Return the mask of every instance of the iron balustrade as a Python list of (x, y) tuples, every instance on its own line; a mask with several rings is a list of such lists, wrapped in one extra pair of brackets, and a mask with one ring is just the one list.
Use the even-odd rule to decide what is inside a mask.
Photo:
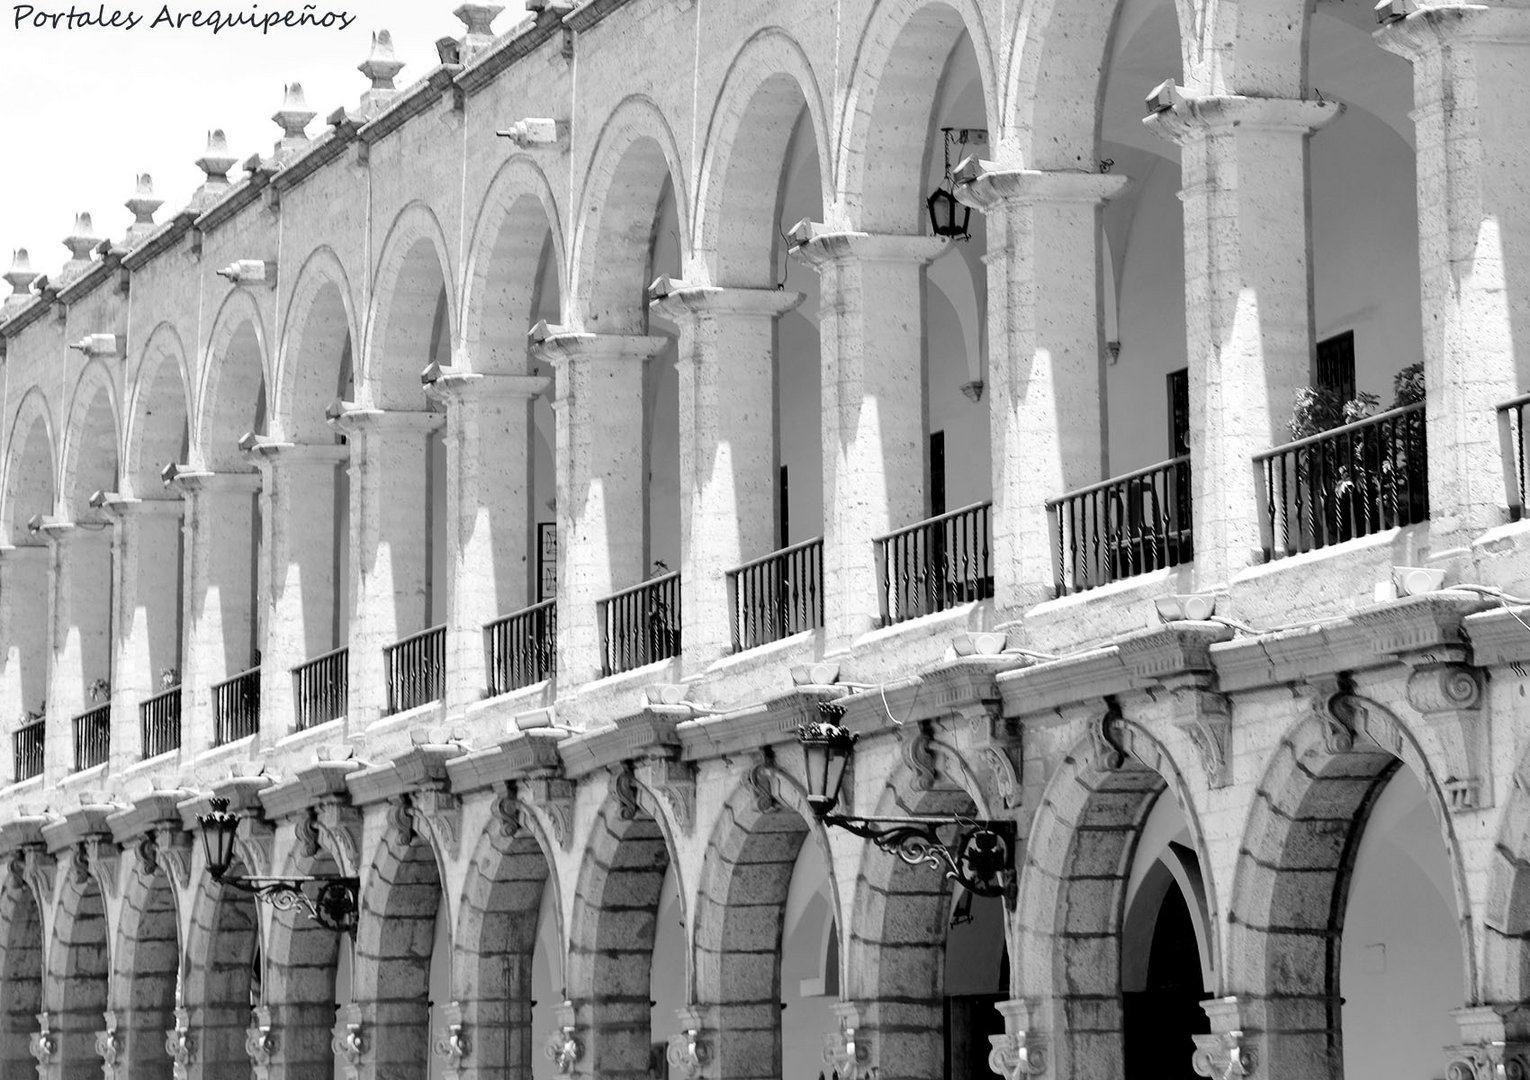
[(296, 729), (305, 730), (345, 716), (348, 709), (348, 648), (341, 647), (292, 668)]
[(445, 660), (445, 626), (438, 626), (412, 635), (384, 648), (384, 659), (387, 690), (387, 714), (402, 712), (440, 699), (444, 692)]
[(1254, 458), (1262, 515), (1263, 548), (1266, 559), (1292, 555), (1425, 520), (1429, 517), (1426, 419), (1424, 402), (1387, 411), (1369, 418), (1275, 448)]
[(728, 603), (731, 614), (732, 649), (736, 652), (779, 640), (823, 625), (823, 541), (821, 537), (793, 545), (746, 563), (726, 573)]
[(972, 504), (916, 523), (873, 540), (877, 567), (882, 626), (888, 625), (993, 596), (993, 581), (990, 557), (990, 501)]
[(110, 727), (111, 709), (109, 701), (76, 716), (72, 719), (74, 750), (74, 771), (80, 771), (104, 764), (108, 760), (110, 744)]
[(260, 669), (256, 667), (240, 673), (213, 687), (216, 746), (251, 736), (259, 731), (260, 705)]
[(553, 676), (556, 668), (556, 601), (547, 600), (495, 620), (484, 626), (484, 642), (488, 692), (491, 697), (536, 684)]
[(13, 776), (16, 783), (41, 775), (44, 767), (45, 720), (37, 720), (22, 726), (13, 733)]
[(681, 648), (681, 597), (679, 572), (673, 572), (651, 579), (597, 601), (597, 618), (600, 628), (602, 675), (607, 676), (680, 655)]
[(143, 757), (150, 758), (178, 749), (181, 744), (182, 689), (178, 684), (146, 699), (139, 706), (140, 730)]
[(1078, 592), (1159, 569), (1189, 562), (1193, 557), (1190, 458), (1185, 455), (1079, 489), (1047, 501), (1054, 551), (1055, 588), (1058, 596)]
[(1502, 403), (1496, 407), (1498, 417), (1504, 467), (1508, 509), (1510, 520), (1517, 521), (1525, 516), (1525, 489), (1527, 468), (1526, 447), (1525, 413), (1530, 404), (1530, 393)]

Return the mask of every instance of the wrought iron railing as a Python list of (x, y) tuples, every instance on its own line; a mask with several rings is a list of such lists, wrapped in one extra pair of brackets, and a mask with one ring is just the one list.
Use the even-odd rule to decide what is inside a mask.
[(1190, 458), (1183, 456), (1082, 488), (1046, 502), (1054, 547), (1055, 584), (1058, 595), (1081, 591), (1162, 568), (1189, 562), (1193, 556)]
[(547, 600), (490, 622), (484, 626), (484, 643), (488, 693), (491, 697), (538, 683), (553, 676), (556, 668), (556, 637), (557, 617), (555, 600)]
[(296, 730), (304, 730), (345, 716), (348, 708), (348, 648), (341, 647), (292, 668)]
[(259, 730), (260, 708), (260, 669), (256, 667), (243, 672), (213, 687), (216, 744), (221, 745), (253, 735)]
[(1263, 547), (1266, 559), (1290, 555), (1426, 520), (1429, 516), (1426, 417), (1422, 401), (1275, 448), (1254, 458), (1256, 480), (1261, 489)]
[(152, 696), (139, 704), (141, 742), (143, 757), (150, 758), (178, 749), (181, 744), (181, 734), (182, 700), (181, 687), (177, 685)]
[(412, 635), (384, 648), (385, 673), (387, 688), (387, 714), (401, 712), (438, 700), (443, 696), (445, 679), (445, 626), (438, 626)]
[(727, 571), (726, 580), (733, 650), (737, 652), (782, 639), (823, 625), (823, 541), (821, 537), (790, 546)]
[(924, 520), (874, 540), (882, 624), (887, 625), (947, 609), (970, 601), (990, 598), (993, 594), (993, 579), (990, 558), (990, 502), (980, 502)]
[(597, 620), (599, 624), (603, 676), (630, 670), (681, 654), (681, 593), (679, 572), (672, 572), (613, 594), (597, 602)]
[(13, 776), (16, 783), (41, 775), (44, 767), (45, 720), (36, 720), (21, 727), (13, 733)]
[(78, 772), (104, 763), (108, 760), (110, 745), (110, 730), (111, 708), (109, 702), (93, 708), (73, 718), (74, 771)]
[(1510, 520), (1518, 521), (1525, 516), (1525, 497), (1527, 468), (1525, 414), (1530, 405), (1530, 394), (1525, 394), (1497, 405), (1505, 477), (1506, 499)]

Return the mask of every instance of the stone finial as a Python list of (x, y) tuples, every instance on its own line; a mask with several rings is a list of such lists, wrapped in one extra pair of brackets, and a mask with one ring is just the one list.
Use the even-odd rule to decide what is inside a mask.
[(357, 69), (371, 81), (371, 86), (362, 96), (360, 109), (364, 112), (371, 111), (390, 99), (397, 93), (394, 83), (395, 78), (405, 65), (395, 57), (390, 31), (384, 29), (373, 33), (371, 50), (366, 60)]
[(102, 239), (95, 235), (91, 216), (87, 211), (77, 214), (71, 234), (64, 239), (63, 243), (70, 252), (70, 257), (60, 273), (60, 278), (66, 280), (77, 275), (90, 267), (92, 252)]
[(453, 14), (465, 24), (466, 32), (461, 41), (460, 61), (465, 64), (491, 45), (495, 37), (492, 27), (493, 20), (504, 10), (502, 5), (468, 2), (457, 7)]
[(191, 206), (195, 209), (201, 209), (215, 201), (230, 185), (227, 174), (238, 159), (230, 152), (224, 132), (220, 129), (214, 129), (208, 133), (206, 152), (195, 163), (205, 174), (204, 181), (193, 194)]
[(3, 280), (10, 284), (13, 290), (0, 307), (0, 315), (7, 315), (25, 305), (30, 299), (30, 285), (38, 277), (38, 273), (31, 268), (28, 252), (25, 248), (19, 248), (14, 251), (11, 269), (4, 275)]
[(282, 137), (275, 146), (275, 156), (280, 158), (307, 145), (309, 140), (305, 128), (318, 113), (307, 107), (301, 83), (293, 82), (284, 85), (284, 98), (281, 108), (272, 115), (272, 119), (283, 131)]
[(128, 228), (124, 243), (130, 247), (140, 242), (153, 232), (156, 226), (153, 220), (153, 215), (164, 201), (154, 197), (152, 177), (149, 173), (137, 174), (135, 194), (123, 204), (134, 215), (135, 221)]

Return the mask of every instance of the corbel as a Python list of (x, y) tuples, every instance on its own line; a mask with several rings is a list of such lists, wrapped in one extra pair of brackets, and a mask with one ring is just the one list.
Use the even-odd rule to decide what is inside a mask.
[(268, 1080), (271, 1070), (272, 1059), (279, 1049), (279, 1034), (275, 1029), (270, 1006), (256, 1006), (251, 1009), (251, 1024), (246, 1030), (245, 1051), (251, 1062), (254, 1080)]
[(1325, 750), (1330, 754), (1348, 753), (1353, 748), (1357, 727), (1357, 718), (1352, 699), (1352, 682), (1347, 672), (1334, 672), (1311, 677), (1306, 680), (1309, 708), (1322, 727)]
[(514, 830), (502, 833), (507, 838), (526, 826), (529, 820), (539, 821), (562, 849), (569, 851), (572, 847), (575, 791), (573, 783), (565, 778), (548, 776), (518, 780), (504, 789), (495, 804), (495, 814), (503, 832), (509, 822), (514, 822)]
[(572, 1001), (566, 1000), (557, 1009), (557, 1025), (544, 1046), (545, 1057), (552, 1061), (557, 1072), (562, 1075), (572, 1074), (575, 1065), (583, 1058), (584, 1048), (582, 1042), (576, 1035), (576, 1013)]
[(438, 850), (455, 857), (459, 849), (461, 834), (461, 798), (437, 785), (416, 790), (409, 795), (410, 808), (417, 831), (422, 828), (430, 834)]
[(104, 1011), (105, 1029), (95, 1034), (94, 1050), (102, 1061), (102, 1073), (105, 1080), (116, 1080), (119, 1073), (118, 1066), (123, 1047), (122, 1039), (117, 1030), (118, 1024), (115, 1011)]
[(348, 1080), (356, 1080), (360, 1070), (361, 1059), (367, 1048), (367, 1035), (361, 1016), (360, 1007), (354, 1003), (338, 1008), (332, 1034), (331, 1047)]
[(933, 736), (930, 721), (921, 721), (913, 725), (905, 724), (899, 731), (899, 741), (903, 761), (912, 774), (910, 785), (914, 791), (930, 791), (938, 778), (933, 745)]
[(320, 804), (310, 815), (318, 834), (327, 841), (326, 845), (340, 863), (343, 870), (352, 871), (361, 865), (359, 851), (360, 812), (353, 806), (334, 800), (329, 800)]
[(1214, 676), (1198, 672), (1188, 672), (1183, 675), (1165, 678), (1162, 683), (1169, 696), (1174, 725), (1187, 735), (1198, 754), (1210, 787), (1216, 789), (1225, 787), (1232, 782), (1230, 749), (1231, 713), (1230, 698), (1216, 689)]
[(687, 835), (692, 832), (695, 820), (696, 770), (693, 764), (664, 756), (646, 758), (640, 764), (643, 786), (662, 795), (669, 807), (679, 832)]
[(1493, 806), (1491, 755), (1491, 729), (1482, 711), (1484, 674), (1480, 668), (1462, 662), (1426, 662), (1412, 665), (1405, 688), (1406, 701), (1430, 725), (1445, 725), (1456, 737), (1445, 742), (1458, 748), (1459, 759), (1450, 763), (1454, 768), (1442, 781), (1450, 810), (1457, 812), (1475, 811)]
[(445, 1073), (449, 1080), (457, 1076), (464, 1060), (471, 1052), (471, 1042), (464, 1017), (464, 1009), (460, 1002), (454, 1001), (442, 1006), (442, 1025), (434, 1045), (435, 1054), (443, 1060)]
[(990, 1052), (987, 1059), (990, 1069), (1004, 1080), (1025, 1080), (1045, 1073), (1048, 1066), (1048, 1041), (1044, 1033), (1035, 1029), (1032, 1024), (1032, 1011), (1026, 1000), (1012, 999), (998, 1002), (996, 1006), (1005, 1019), (1005, 1034), (989, 1036)]
[(1240, 1029), (1220, 1033), (1192, 1035), (1195, 1047), (1192, 1057), (1192, 1068), (1196, 1075), (1214, 1080), (1230, 1080), (1230, 1078), (1248, 1076), (1254, 1071), (1256, 1059), (1253, 1049), (1244, 1045), (1244, 1034)]
[(752, 795), (755, 809), (759, 814), (772, 814), (782, 809), (776, 787), (774, 753), (770, 747), (766, 746), (756, 753), (750, 754), (746, 760), (742, 783)]
[(962, 711), (967, 723), (971, 747), (977, 753), (992, 778), (998, 805), (1007, 810), (1019, 807), (1022, 797), (1023, 743), (1016, 724), (1004, 717), (996, 702), (994, 706), (973, 707)]
[(666, 1054), (670, 1076), (683, 1080), (700, 1080), (704, 1069), (712, 1059), (711, 1041), (704, 1035), (699, 1014), (693, 1007), (677, 1009), (681, 1029), (669, 1039)]
[(859, 1005), (854, 1002), (841, 1002), (833, 1005), (838, 1022), (837, 1029), (825, 1036), (823, 1059), (841, 1080), (872, 1080), (875, 1071), (869, 1064), (871, 1055), (869, 1040), (858, 1034), (861, 1026)]
[(173, 1080), (186, 1080), (191, 1066), (195, 1059), (195, 1041), (189, 1029), (189, 1011), (182, 1006), (174, 1009), (175, 1026), (166, 1032), (165, 1049), (172, 1062), (172, 1070)]

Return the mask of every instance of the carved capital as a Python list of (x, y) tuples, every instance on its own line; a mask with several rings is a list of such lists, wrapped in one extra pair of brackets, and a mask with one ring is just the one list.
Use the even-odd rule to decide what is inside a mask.
[(557, 1026), (546, 1042), (543, 1052), (554, 1065), (558, 1073), (565, 1075), (572, 1073), (575, 1065), (583, 1056), (583, 1044), (576, 1034), (575, 1010), (571, 1001), (564, 1001), (558, 1010)]
[(95, 1034), (94, 1047), (95, 1051), (102, 1061), (102, 1072), (105, 1080), (116, 1080), (119, 1073), (119, 1058), (123, 1049), (123, 1042), (117, 1031), (117, 1020), (114, 1012), (108, 1011), (103, 1014), (105, 1019), (105, 1029)]
[(1005, 1034), (988, 1036), (991, 1048), (988, 1058), (989, 1068), (1004, 1080), (1025, 1080), (1045, 1073), (1049, 1064), (1047, 1039), (1044, 1033), (1033, 1029), (1028, 1003), (1022, 1000), (1008, 1000), (997, 1003), (996, 1008), (1005, 1016)]
[(1256, 1062), (1253, 1050), (1243, 1044), (1243, 1031), (1233, 1030), (1220, 1033), (1192, 1036), (1195, 1046), (1192, 1058), (1192, 1067), (1196, 1075), (1214, 1080), (1224, 1080), (1252, 1075)]
[(837, 1030), (825, 1036), (824, 1062), (838, 1074), (839, 1080), (875, 1080), (876, 1068), (870, 1065), (871, 1054), (869, 1039), (857, 1035), (860, 1027), (859, 1008), (855, 1003), (841, 1002), (833, 1006), (839, 1022)]
[(461, 1003), (453, 1001), (442, 1008), (442, 1026), (438, 1031), (434, 1047), (435, 1054), (444, 1060), (446, 1076), (456, 1077), (464, 1060), (472, 1050)]
[(1446, 1080), (1527, 1080), (1530, 1076), (1530, 1053), (1524, 1045), (1499, 1042), (1450, 1047), (1447, 1051), (1448, 1064), (1445, 1072)]
[(270, 1009), (262, 1006), (252, 1009), (252, 1022), (246, 1033), (245, 1050), (251, 1062), (255, 1080), (265, 1080), (269, 1076), (272, 1059), (278, 1048), (278, 1037), (274, 1030)]
[(51, 1031), (49, 1012), (44, 1011), (36, 1015), (40, 1029), (29, 1036), (29, 1049), (37, 1064), (40, 1076), (56, 1056), (58, 1049), (58, 1036)]
[(670, 1076), (679, 1080), (699, 1080), (706, 1065), (711, 1061), (712, 1053), (710, 1042), (702, 1032), (699, 1016), (693, 1009), (685, 1008), (677, 1010), (682, 1029), (669, 1039), (666, 1056), (670, 1069)]
[(1409, 675), (1406, 690), (1407, 700), (1411, 706), (1425, 716), (1479, 709), (1482, 702), (1482, 682), (1479, 670), (1469, 665), (1453, 663), (1434, 663), (1416, 667)]
[(184, 1008), (175, 1008), (175, 1026), (166, 1032), (165, 1049), (172, 1062), (172, 1074), (175, 1080), (186, 1080), (189, 1068), (194, 1060), (195, 1046), (193, 1037), (190, 1033), (188, 1011)]
[(351, 1003), (337, 1010), (336, 1022), (332, 1030), (331, 1047), (337, 1059), (342, 1065), (347, 1080), (355, 1080), (359, 1073), (361, 1059), (366, 1050), (366, 1037), (359, 1007)]

